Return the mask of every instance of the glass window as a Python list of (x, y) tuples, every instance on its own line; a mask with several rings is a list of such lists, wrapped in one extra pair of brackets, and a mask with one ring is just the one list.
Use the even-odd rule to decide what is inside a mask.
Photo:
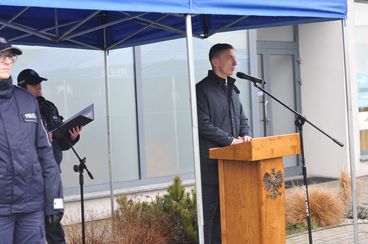
[(142, 102), (143, 106), (138, 109), (143, 109), (144, 137), (144, 149), (146, 164), (146, 177), (153, 177), (185, 173), (193, 171), (193, 152), (191, 126), (191, 115), (189, 99), (188, 73), (186, 59), (186, 48), (185, 39), (174, 40), (141, 46)]
[[(138, 109), (143, 109), (144, 133), (144, 150), (146, 161), (146, 170), (147, 177), (152, 177), (193, 172), (193, 159), (190, 103), (185, 39), (179, 39), (141, 46), (142, 80), (142, 91), (143, 107)], [(207, 39), (202, 40), (194, 39), (195, 77), (197, 82), (203, 79), (211, 67), (208, 58), (208, 53), (211, 46), (219, 42), (226, 42), (232, 44), (234, 47), (238, 62), (237, 71), (248, 72), (249, 68), (249, 64), (247, 36), (247, 31), (237, 31), (235, 32), (219, 33)], [(241, 92), (241, 98), (246, 114), (251, 115), (250, 111), (249, 82), (240, 80), (236, 84)]]
[[(123, 187), (126, 181), (134, 182), (147, 178), (177, 175), (192, 175), (194, 170), (190, 101), (188, 77), (186, 42), (185, 38), (145, 45), (135, 49), (139, 51), (134, 60), (132, 47), (110, 51), (108, 57), (108, 65), (111, 132), (111, 146), (112, 175), (115, 188)], [(87, 166), (95, 178), (91, 181), (85, 173), (85, 192), (105, 191), (109, 189), (109, 178), (106, 97), (106, 91), (104, 69), (104, 53), (100, 51), (42, 47), (22, 46), (24, 53), (15, 64), (13, 76), (15, 81), (19, 72), (27, 67), (33, 69), (49, 80), (42, 83), (44, 96), (58, 107), (59, 113), (66, 119), (93, 103), (95, 110), (95, 120), (83, 128), (80, 141), (74, 146), (81, 158), (86, 157)], [(238, 62), (237, 71), (248, 72), (249, 59), (248, 54), (247, 31), (237, 31), (229, 33), (219, 33), (205, 40), (194, 39), (194, 51), (196, 78), (198, 82), (204, 78), (211, 67), (208, 58), (209, 49), (214, 43), (227, 42), (234, 46)], [(70, 150), (65, 152), (61, 168), (65, 195), (79, 194), (79, 182), (78, 173), (73, 172), (73, 166), (80, 163), (73, 152)], [(241, 92), (241, 98), (246, 114), (250, 115), (249, 81), (238, 80), (236, 84)]]
[[(99, 190), (107, 190), (109, 182), (106, 139), (106, 111), (104, 78), (103, 61), (103, 53), (99, 51), (72, 49), (50, 48), (26, 46), (22, 46), (23, 55), (18, 58), (13, 74), (14, 83), (19, 72), (26, 68), (31, 68), (38, 72), (40, 76), (48, 78), (48, 81), (42, 82), (43, 92), (44, 97), (54, 103), (57, 107), (60, 114), (66, 119), (78, 112), (83, 108), (93, 103), (95, 111), (95, 120), (84, 127), (82, 132), (80, 141), (75, 145), (75, 148), (81, 158), (86, 157), (86, 163), (89, 169), (94, 176), (94, 180), (90, 180), (87, 174), (85, 174), (85, 192)], [(64, 157), (61, 166), (65, 195), (79, 193), (79, 174), (73, 171), (73, 165), (80, 163), (77, 158), (70, 149), (69, 151), (63, 153)]]
[[(108, 67), (110, 103), (111, 134), (112, 144), (112, 166), (113, 182), (116, 183), (129, 180), (139, 180), (138, 148), (136, 111), (135, 92), (135, 85), (133, 63), (133, 53), (132, 48), (126, 48), (111, 51), (109, 52), (108, 61)], [(119, 184), (114, 184), (114, 186), (119, 187)]]
[(355, 21), (356, 58), (357, 72), (358, 93), (359, 115), (360, 141), (361, 157), (368, 160), (368, 38), (367, 40), (368, 32), (368, 4), (364, 3), (354, 3)]

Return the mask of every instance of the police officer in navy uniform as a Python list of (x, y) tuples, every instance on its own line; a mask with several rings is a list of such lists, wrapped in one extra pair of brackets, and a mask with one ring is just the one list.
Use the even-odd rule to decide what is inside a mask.
[(45, 243), (45, 227), (44, 223), (45, 217), (57, 221), (58, 217), (63, 211), (63, 196), (60, 172), (53, 155), (52, 147), (48, 139), (47, 133), (43, 125), (37, 100), (29, 93), (13, 85), (11, 75), (12, 67), (18, 55), (22, 54), (21, 50), (12, 46), (4, 38), (0, 37), (0, 194), (0, 244), (15, 244)]
[[(25, 69), (20, 72), (17, 78), (18, 85), (26, 90), (36, 97), (38, 101), (43, 122), (48, 132), (49, 138), (51, 142), (55, 159), (59, 167), (62, 160), (62, 152), (71, 148), (79, 139), (79, 135), (81, 128), (75, 127), (70, 132), (66, 132), (67, 136), (57, 138), (52, 135), (52, 130), (60, 126), (63, 122), (63, 117), (59, 115), (57, 107), (51, 102), (45, 99), (42, 95), (42, 90), (41, 81), (47, 81), (46, 78), (39, 76), (37, 72), (31, 69)], [(49, 244), (60, 244), (65, 243), (65, 235), (60, 221), (51, 221), (47, 219), (45, 220), (46, 228), (46, 238)], [(59, 215), (60, 219), (63, 217)]]

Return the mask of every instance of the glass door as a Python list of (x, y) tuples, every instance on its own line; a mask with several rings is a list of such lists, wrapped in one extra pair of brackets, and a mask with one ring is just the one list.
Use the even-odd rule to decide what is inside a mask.
[[(264, 89), (268, 91), (277, 98), (296, 111), (301, 111), (300, 100), (300, 87), (298, 55), (297, 51), (292, 49), (262, 48), (257, 48), (258, 64), (258, 76), (263, 78), (267, 82), (264, 86)], [(295, 124), (295, 115), (280, 104), (262, 92), (258, 92), (260, 126), (261, 136), (267, 136), (288, 134), (297, 132)], [(291, 156), (284, 159), (284, 165), (287, 176), (297, 175), (300, 173), (300, 169), (297, 156)]]

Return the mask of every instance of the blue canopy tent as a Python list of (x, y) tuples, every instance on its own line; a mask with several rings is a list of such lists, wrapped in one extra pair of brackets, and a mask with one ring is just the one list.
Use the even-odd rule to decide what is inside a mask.
[[(217, 32), (243, 29), (321, 21), (345, 18), (346, 14), (346, 0), (306, 0), (302, 1), (288, 0), (271, 1), (267, 0), (234, 0), (230, 1), (212, 0), (182, 0), (178, 1), (162, 0), (138, 0), (134, 1), (114, 0), (90, 0), (86, 1), (64, 0), (0, 0), (0, 32), (15, 44), (37, 45), (95, 49), (106, 50), (137, 45), (176, 38), (185, 37), (185, 14), (192, 14), (192, 21), (193, 37), (205, 38)], [(103, 37), (106, 30), (106, 39)]]
[[(192, 41), (192, 37), (201, 38), (206, 38), (218, 32), (265, 27), (344, 19), (347, 13), (347, 5), (346, 0), (230, 0), (138, 0), (132, 1), (120, 0), (0, 0), (0, 36), (5, 37), (14, 44), (33, 45), (101, 50), (105, 51), (105, 80), (108, 99), (108, 78), (106, 70), (108, 50), (185, 37), (187, 38), (187, 49), (189, 73), (191, 100), (194, 155), (196, 182), (199, 232), (201, 243), (203, 243), (203, 228), (199, 161), (197, 119)], [(113, 192), (111, 187), (111, 202), (113, 209)], [(109, 105), (107, 101), (107, 111), (109, 114)], [(111, 158), (109, 164), (111, 174)]]

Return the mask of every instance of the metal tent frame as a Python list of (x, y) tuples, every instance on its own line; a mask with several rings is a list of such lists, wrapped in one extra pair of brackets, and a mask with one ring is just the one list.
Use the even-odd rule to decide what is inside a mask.
[[(114, 49), (185, 37), (186, 38), (188, 65), (194, 157), (199, 231), (200, 243), (203, 243), (203, 226), (201, 184), (199, 153), (198, 131), (194, 71), (193, 37), (203, 39), (219, 32), (255, 28), (344, 19), (347, 11), (347, 5), (346, 0), (303, 0), (299, 1), (289, 0), (232, 0), (225, 2), (218, 0), (209, 1), (203, 0), (187, 0), (183, 1), (163, 0), (137, 0), (133, 2), (121, 0), (91, 0), (87, 3), (82, 0), (0, 0), (0, 36), (4, 36), (10, 41), (15, 44), (102, 50), (104, 55), (106, 98), (106, 108), (108, 112), (110, 105), (109, 99), (108, 52)], [(109, 174), (112, 175), (111, 148), (111, 120), (107, 114), (107, 122)], [(114, 198), (112, 186), (110, 181), (111, 208), (114, 209)]]

